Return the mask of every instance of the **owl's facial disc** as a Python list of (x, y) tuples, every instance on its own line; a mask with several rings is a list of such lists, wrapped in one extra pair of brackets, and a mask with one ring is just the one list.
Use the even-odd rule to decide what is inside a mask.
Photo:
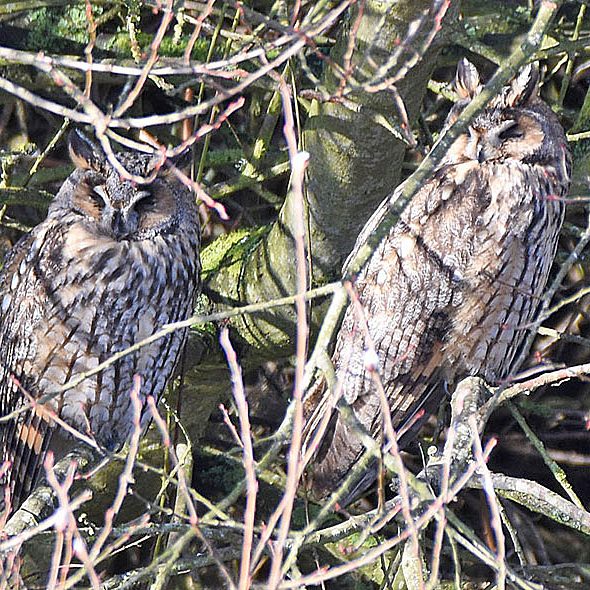
[(512, 158), (518, 160), (523, 160), (541, 150), (545, 141), (545, 132), (542, 125), (537, 116), (533, 113), (528, 114), (527, 111), (523, 111), (514, 117), (512, 124), (499, 131), (498, 136), (501, 142), (501, 148), (505, 158)]
[(75, 212), (84, 217), (97, 221), (101, 219), (101, 213), (105, 206), (106, 202), (105, 196), (100, 185), (86, 179), (78, 184), (72, 198), (72, 207)]
[(474, 121), (466, 134), (460, 136), (450, 150), (458, 161), (475, 160), (482, 164), (486, 162), (503, 162), (509, 159), (521, 160), (537, 152), (542, 146), (545, 136), (541, 123), (533, 114), (529, 115), (525, 112), (513, 113), (508, 112), (501, 118), (485, 116), (485, 113)]
[(156, 181), (151, 185), (134, 186), (130, 183), (115, 182), (115, 186), (110, 186), (109, 178), (92, 176), (80, 183), (73, 197), (73, 210), (92, 223), (101, 233), (117, 240), (140, 240), (144, 238), (147, 230), (156, 226), (161, 230), (170, 219), (170, 213), (175, 207), (175, 198), (165, 186), (160, 187), (160, 182)]
[(144, 185), (140, 187), (132, 187), (122, 199), (107, 199), (105, 207), (101, 213), (101, 222), (105, 230), (112, 232), (113, 237), (118, 240), (140, 240), (144, 238), (143, 229), (147, 221), (156, 214), (160, 214), (164, 220), (168, 220), (170, 211), (165, 209), (168, 204), (161, 202), (160, 195), (156, 196), (157, 186)]

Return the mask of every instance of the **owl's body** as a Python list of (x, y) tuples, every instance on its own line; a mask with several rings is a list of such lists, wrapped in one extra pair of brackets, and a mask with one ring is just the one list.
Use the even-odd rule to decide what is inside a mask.
[[(94, 368), (113, 355), (153, 334), (167, 324), (185, 319), (192, 314), (194, 296), (199, 284), (199, 237), (197, 212), (192, 195), (176, 180), (162, 171), (150, 185), (135, 185), (122, 179), (96, 148), (81, 135), (74, 134), (69, 147), (79, 167), (68, 177), (48, 211), (48, 218), (23, 238), (8, 256), (0, 277), (0, 416), (4, 416), (17, 409), (30, 406), (30, 397), (37, 399), (56, 390), (75, 377)], [(95, 441), (99, 447), (112, 452), (124, 443), (134, 426), (131, 396), (134, 374), (140, 377), (139, 397), (143, 403), (149, 394), (158, 399), (171, 375), (186, 335), (181, 329), (137, 350), (44, 404), (71, 427)], [(12, 508), (22, 501), (34, 483), (45, 450), (51, 447), (51, 434), (71, 436), (51, 419), (47, 412), (26, 410), (15, 419), (0, 424), (2, 459), (11, 463), (5, 483), (10, 483)], [(148, 175), (153, 161), (149, 156), (119, 154), (122, 164), (133, 174)]]
[[(383, 422), (378, 391), (367, 365), (367, 352), (373, 345), (379, 359), (377, 371), (384, 388), (401, 445), (409, 443), (423, 420), (422, 410), (431, 411), (460, 378), (476, 374), (495, 385), (514, 372), (518, 354), (538, 310), (555, 253), (564, 214), (563, 198), (568, 191), (570, 160), (564, 131), (550, 108), (537, 97), (534, 70), (528, 67), (472, 122), (468, 131), (457, 139), (445, 157), (403, 211), (398, 222), (380, 244), (356, 280), (355, 288), (364, 310), (364, 319), (352, 304), (347, 308), (333, 357), (336, 375), (337, 396), (328, 396), (322, 383), (315, 387), (305, 401), (310, 435), (325, 412), (333, 412), (331, 422), (313, 467), (311, 479), (315, 494), (321, 497), (336, 489), (364, 449), (352, 427), (334, 409), (334, 399), (342, 396), (362, 425), (379, 441)], [(449, 115), (450, 123), (467, 101), (479, 91), (479, 79), (472, 65), (465, 61), (459, 66), (457, 88), (463, 99)], [(360, 245), (389, 208), (389, 198), (378, 210), (358, 240)], [(357, 490), (365, 487), (374, 477), (374, 470), (361, 481)]]

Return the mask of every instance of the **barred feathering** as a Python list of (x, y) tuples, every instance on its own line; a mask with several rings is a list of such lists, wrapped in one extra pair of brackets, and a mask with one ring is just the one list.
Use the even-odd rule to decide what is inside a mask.
[[(32, 489), (47, 449), (57, 447), (73, 435), (61, 427), (61, 422), (94, 441), (101, 448), (113, 452), (126, 441), (133, 427), (133, 410), (130, 396), (134, 375), (140, 376), (140, 399), (144, 405), (147, 395), (159, 398), (172, 374), (186, 336), (186, 330), (178, 330), (114, 362), (105, 369), (43, 403), (38, 403), (41, 397), (56, 392), (71, 379), (93, 369), (113, 355), (157, 332), (164, 325), (188, 318), (192, 314), (194, 296), (199, 286), (199, 223), (193, 196), (166, 168), (160, 169), (151, 184), (134, 184), (121, 178), (101, 150), (76, 130), (70, 135), (69, 148), (76, 168), (63, 185), (49, 209), (47, 218), (19, 241), (7, 257), (0, 278), (0, 416), (0, 442), (3, 462), (9, 466), (2, 482), (10, 490), (10, 505), (14, 510)], [(131, 174), (146, 176), (157, 169), (154, 156), (123, 152), (116, 157)]]
[[(402, 446), (413, 440), (422, 422), (460, 378), (476, 374), (495, 385), (513, 373), (530, 325), (537, 315), (553, 261), (564, 214), (563, 199), (569, 188), (570, 160), (565, 134), (555, 114), (538, 96), (538, 74), (535, 66), (529, 65), (499, 93), (455, 141), (443, 159), (408, 204), (397, 223), (379, 245), (356, 280), (355, 286), (364, 314), (350, 304), (338, 334), (333, 359), (336, 376), (335, 390), (330, 392), (322, 379), (308, 392), (305, 401), (307, 445), (325, 416), (329, 416), (328, 426), (311, 470), (311, 488), (319, 498), (336, 489), (365, 450), (356, 433), (359, 429), (334, 409), (338, 400), (348, 404), (359, 423), (381, 441), (383, 418), (375, 376), (366, 363), (366, 351), (374, 349), (378, 358), (378, 377), (383, 386), (393, 423)], [(459, 99), (448, 116), (447, 126), (451, 125), (465, 106), (481, 90), (478, 72), (466, 59), (459, 64), (455, 85)], [(353, 254), (391, 207), (389, 198), (382, 203), (359, 238)], [(367, 487), (375, 477), (375, 469), (369, 470), (345, 501)]]

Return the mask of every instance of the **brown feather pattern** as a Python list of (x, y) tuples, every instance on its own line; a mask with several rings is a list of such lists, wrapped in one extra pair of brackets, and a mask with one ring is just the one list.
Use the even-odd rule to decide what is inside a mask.
[[(99, 448), (110, 451), (118, 449), (131, 433), (133, 412), (130, 395), (135, 373), (141, 378), (140, 398), (143, 402), (149, 394), (159, 398), (172, 374), (187, 332), (179, 330), (121, 359), (102, 371), (40, 406), (34, 402), (44, 395), (55, 391), (70, 380), (171, 323), (191, 316), (195, 293), (199, 285), (199, 235), (197, 210), (192, 195), (170, 176), (159, 175), (150, 185), (135, 185), (120, 178), (97, 147), (78, 132), (73, 132), (69, 146), (79, 167), (67, 179), (50, 207), (47, 219), (20, 240), (8, 256), (0, 275), (0, 417), (22, 409), (18, 416), (0, 423), (0, 447), (3, 459), (12, 465), (1, 483), (10, 487), (12, 509), (20, 504), (35, 484), (46, 450), (72, 437), (51, 418), (52, 414), (94, 441)], [(133, 174), (149, 173), (152, 157), (124, 152), (118, 156), (125, 167)]]
[[(563, 129), (549, 107), (537, 97), (536, 70), (530, 65), (471, 123), (409, 203), (388, 235), (383, 239), (355, 281), (355, 289), (362, 304), (370, 337), (378, 357), (378, 371), (388, 399), (394, 428), (405, 433), (398, 442), (403, 446), (414, 438), (423, 419), (415, 420), (420, 410), (432, 411), (457, 381), (466, 375), (479, 375), (494, 385), (513, 373), (521, 345), (538, 310), (551, 267), (564, 214), (563, 198), (569, 187), (570, 158)], [(378, 395), (366, 365), (368, 343), (360, 316), (350, 304), (338, 334), (333, 357), (338, 395), (332, 396), (321, 379), (305, 398), (306, 436), (308, 443), (325, 413), (331, 413), (331, 422), (310, 472), (313, 493), (320, 498), (337, 489), (364, 449), (355, 431), (334, 409), (337, 398), (348, 404), (361, 424), (380, 441), (383, 419)], [(448, 126), (468, 101), (480, 91), (479, 77), (471, 64), (461, 63), (458, 76), (461, 101), (450, 111)], [(369, 221), (354, 251), (391, 208), (387, 198)], [(365, 475), (345, 501), (366, 487), (375, 477), (374, 469)]]

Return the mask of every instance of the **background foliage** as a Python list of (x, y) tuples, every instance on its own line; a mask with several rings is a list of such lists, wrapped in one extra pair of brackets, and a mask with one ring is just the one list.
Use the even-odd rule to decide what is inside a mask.
[[(462, 1), (182, 1), (177, 2), (26, 0), (0, 3), (0, 238), (4, 251), (42, 218), (50, 200), (71, 170), (65, 144), (67, 128), (81, 125), (114, 157), (117, 150), (147, 144), (172, 151), (192, 150), (188, 181), (201, 202), (205, 290), (199, 301), (181, 373), (155, 418), (151, 432), (88, 479), (60, 484), (50, 477), (25, 516), (18, 513), (4, 529), (18, 535), (0, 544), (7, 554), (0, 583), (8, 587), (177, 588), (306, 588), (588, 588), (590, 576), (589, 454), (588, 327), (588, 140), (590, 131), (589, 52), (590, 23), (584, 2)], [(493, 396), (484, 384), (469, 379), (459, 388), (466, 410), (454, 403), (450, 430), (448, 411), (425, 431), (421, 445), (384, 459), (386, 469), (403, 476), (395, 493), (384, 483), (359, 504), (337, 512), (337, 495), (321, 507), (307, 502), (295, 434), (301, 396), (333, 334), (346, 298), (340, 270), (367, 218), (400, 181), (414, 172), (403, 193), (406, 201), (460, 127), (453, 128), (428, 158), (454, 96), (451, 83), (457, 61), (467, 55), (490, 81), (490, 96), (528, 60), (541, 60), (544, 97), (560, 115), (575, 155), (574, 180), (551, 289), (526, 372)], [(395, 219), (395, 210), (354, 262), (356, 268)], [(418, 477), (436, 440), (443, 452), (432, 459), (430, 473)], [(76, 450), (79, 472), (96, 460)], [(66, 476), (69, 459), (56, 470)]]

